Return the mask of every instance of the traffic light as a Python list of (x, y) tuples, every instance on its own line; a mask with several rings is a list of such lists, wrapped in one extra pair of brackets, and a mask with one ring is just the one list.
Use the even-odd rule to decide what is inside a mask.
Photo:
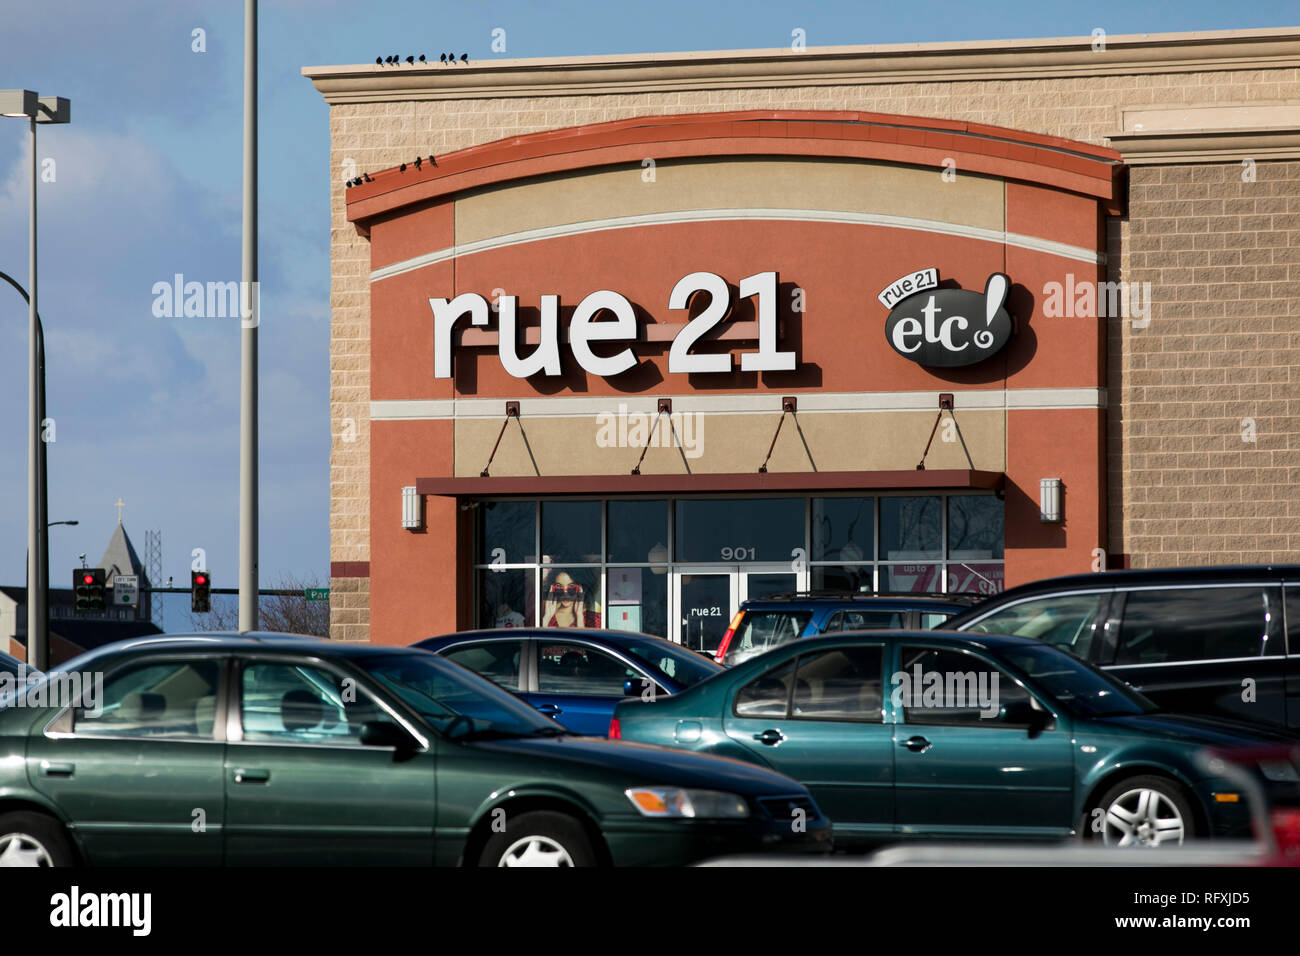
[(207, 571), (195, 571), (191, 570), (191, 595), (192, 601), (191, 606), (192, 612), (210, 612), (210, 589), (211, 585), (210, 576)]
[(104, 584), (105, 580), (105, 570), (101, 568), (80, 568), (73, 571), (73, 582), (75, 601), (74, 613), (83, 614), (103, 613), (106, 609)]

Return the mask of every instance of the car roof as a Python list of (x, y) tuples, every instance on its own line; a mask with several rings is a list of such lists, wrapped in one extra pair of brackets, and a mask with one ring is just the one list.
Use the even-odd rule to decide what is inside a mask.
[(772, 595), (760, 598), (747, 599), (742, 605), (760, 607), (790, 605), (820, 606), (825, 605), (841, 605), (846, 608), (854, 607), (890, 609), (966, 609), (972, 600), (981, 600), (983, 595), (965, 595), (938, 596), (929, 594), (910, 596), (903, 594), (846, 594), (840, 595), (818, 594), (791, 594), (787, 595)]
[(1167, 585), (1189, 585), (1219, 583), (1252, 582), (1263, 578), (1279, 580), (1292, 579), (1300, 581), (1300, 564), (1276, 564), (1272, 565), (1219, 565), (1188, 567), (1115, 570), (1047, 578), (1019, 585), (987, 598), (986, 602), (974, 606), (945, 624), (951, 626), (982, 615), (995, 607), (1026, 597), (1059, 591), (1106, 589), (1121, 587), (1144, 587)]
[(447, 644), (473, 640), (508, 638), (525, 639), (542, 638), (557, 641), (575, 637), (622, 646), (635, 642), (643, 643), (647, 640), (673, 643), (660, 636), (637, 632), (619, 631), (591, 628), (547, 628), (535, 626), (473, 629), (426, 638), (416, 642), (413, 646), (423, 648), (441, 647)]
[(993, 651), (1007, 648), (1028, 647), (1042, 648), (1051, 646), (1037, 639), (1013, 635), (970, 632), (927, 630), (885, 630), (881, 629), (836, 632), (785, 643), (772, 650), (749, 659), (744, 664), (766, 657), (779, 650), (795, 649), (801, 654), (811, 652), (823, 647), (829, 648), (857, 640), (869, 640), (875, 642), (896, 643), (909, 640), (962, 647), (970, 647)]
[(166, 651), (192, 651), (196, 650), (245, 651), (257, 650), (307, 652), (321, 655), (346, 657), (378, 653), (411, 653), (411, 647), (354, 642), (333, 641), (320, 637), (273, 632), (251, 631), (247, 632), (212, 632), (159, 635), (121, 640), (96, 649), (83, 657), (118, 654), (143, 649)]

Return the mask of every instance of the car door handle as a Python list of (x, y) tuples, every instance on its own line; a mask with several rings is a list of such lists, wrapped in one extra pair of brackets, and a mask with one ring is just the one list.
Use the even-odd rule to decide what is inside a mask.
[(55, 777), (70, 777), (74, 775), (75, 769), (75, 764), (70, 762), (53, 762), (45, 760), (40, 763), (40, 773), (42, 776)]
[(239, 768), (234, 770), (233, 778), (236, 783), (265, 783), (269, 781), (271, 775), (269, 769), (251, 768)]
[(769, 729), (761, 733), (753, 735), (754, 739), (766, 745), (774, 746), (785, 740), (785, 735), (778, 730), (773, 729)]
[(904, 747), (913, 752), (922, 753), (929, 749), (932, 745), (929, 740), (921, 736), (913, 736), (904, 741), (900, 742), (900, 746)]
[(553, 717), (562, 713), (562, 709), (557, 705), (552, 703), (541, 704), (536, 706), (536, 710), (541, 713)]

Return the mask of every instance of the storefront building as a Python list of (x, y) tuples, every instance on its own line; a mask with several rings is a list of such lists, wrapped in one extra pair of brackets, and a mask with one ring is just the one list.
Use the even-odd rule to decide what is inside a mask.
[(304, 69), (329, 103), (336, 184), (332, 194), (332, 631), (336, 638), (399, 644), (474, 625), (587, 625), (646, 631), (708, 649), (744, 598), (791, 590), (987, 592), (1041, 577), (1117, 567), (1287, 560), (1300, 543), (1291, 472), (1300, 459), (1300, 417), (1288, 391), (1300, 346), (1291, 282), (1300, 277), (1300, 34), (1288, 30), (1204, 34), (961, 44), (492, 62), (468, 67), (329, 67)]

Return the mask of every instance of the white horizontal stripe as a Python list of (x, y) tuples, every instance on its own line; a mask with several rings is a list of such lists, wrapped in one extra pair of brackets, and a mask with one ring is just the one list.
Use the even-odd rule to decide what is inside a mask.
[(1045, 253), (1092, 264), (1105, 262), (1105, 255), (1089, 249), (1029, 236), (991, 229), (932, 220), (871, 213), (805, 209), (748, 208), (737, 209), (690, 210), (627, 216), (557, 225), (513, 233), (452, 246), (401, 261), (373, 270), (370, 277), (373, 282), (474, 253), (547, 239), (609, 230), (693, 222), (718, 222), (756, 220), (779, 221), (806, 221), (879, 226), (907, 229), (982, 240)]
[[(1098, 409), (1107, 407), (1106, 389), (1093, 388), (1027, 389), (954, 391), (955, 410), (1011, 410)], [(846, 393), (797, 393), (799, 413), (872, 413), (937, 411), (939, 391), (910, 391), (904, 392)], [(474, 419), (500, 419), (504, 417), (504, 399), (463, 398), (435, 400), (377, 400), (371, 402), (371, 421)], [(589, 418), (606, 413), (620, 414), (620, 405), (629, 414), (656, 414), (658, 395), (593, 396), (520, 398), (521, 416), (531, 418)], [(781, 409), (780, 394), (696, 394), (671, 396), (674, 413), (739, 414), (777, 415)]]

